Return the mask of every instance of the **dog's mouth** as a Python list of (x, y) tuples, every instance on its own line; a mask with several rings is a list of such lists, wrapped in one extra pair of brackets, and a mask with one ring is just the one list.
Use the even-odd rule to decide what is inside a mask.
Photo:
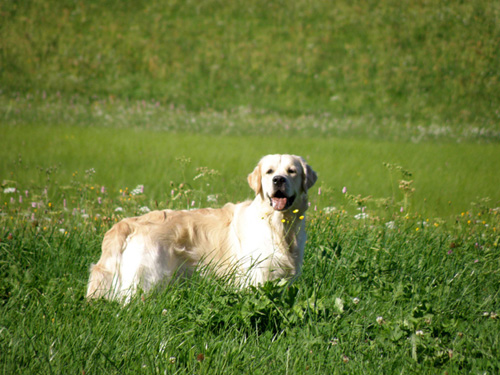
[(278, 211), (282, 211), (286, 210), (293, 205), (295, 198), (295, 196), (287, 197), (283, 192), (278, 190), (274, 193), (272, 197), (269, 197), (270, 203), (274, 210)]

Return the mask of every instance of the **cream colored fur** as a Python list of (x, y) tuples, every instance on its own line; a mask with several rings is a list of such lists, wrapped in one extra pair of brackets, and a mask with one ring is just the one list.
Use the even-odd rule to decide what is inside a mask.
[(248, 178), (249, 186), (257, 193), (254, 200), (236, 204), (229, 203), (219, 209), (203, 209), (184, 211), (165, 210), (152, 212), (139, 217), (126, 218), (113, 226), (106, 234), (103, 241), (101, 258), (96, 265), (92, 265), (87, 293), (88, 298), (105, 297), (127, 302), (138, 288), (147, 291), (156, 286), (166, 284), (175, 277), (183, 275), (189, 276), (198, 266), (206, 266), (218, 275), (231, 275), (239, 285), (257, 285), (276, 278), (294, 278), (300, 274), (306, 237), (304, 214), (308, 207), (307, 191), (317, 180), (316, 174), (302, 158), (294, 155), (268, 155), (262, 159)]

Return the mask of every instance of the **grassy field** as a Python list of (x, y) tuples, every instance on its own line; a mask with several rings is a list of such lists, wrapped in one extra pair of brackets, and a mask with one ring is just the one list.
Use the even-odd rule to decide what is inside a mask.
[(65, 97), (79, 95), (85, 97), (151, 99), (197, 111), (208, 109), (220, 111), (241, 106), (298, 116), (306, 114), (328, 114), (334, 118), (406, 124), (410, 126), (449, 125), (456, 127), (473, 125), (482, 129), (495, 129), (498, 133), (500, 78), (500, 28), (498, 3), (484, 0), (459, 3), (453, 1), (421, 2), (389, 0), (377, 1), (310, 1), (227, 1), (209, 0), (193, 3), (175, 0), (124, 2), (34, 0), (29, 2), (3, 2), (0, 6), (0, 79), (2, 91), (10, 97), (19, 93), (60, 94)]
[[(0, 373), (159, 374), (411, 374), (496, 374), (500, 372), (500, 173), (500, 36), (499, 7), (496, 2), (410, 1), (273, 1), (125, 2), (35, 0), (0, 4)], [(119, 219), (159, 208), (179, 209), (215, 206), (252, 197), (246, 178), (261, 156), (270, 153), (302, 154), (320, 175), (310, 194), (311, 207), (307, 217), (308, 236), (303, 274), (292, 286), (277, 282), (239, 291), (220, 280), (199, 277), (138, 298), (125, 307), (103, 301), (88, 303), (84, 298), (89, 265), (98, 260), (103, 234)]]
[[(0, 151), (0, 166), (5, 179), (15, 181), (23, 190), (45, 185), (45, 177), (60, 185), (70, 185), (75, 172), (82, 174), (89, 169), (94, 168), (93, 182), (114, 189), (131, 189), (140, 184), (145, 185), (150, 199), (165, 202), (169, 199), (172, 182), (176, 185), (189, 181), (200, 192), (192, 197), (198, 205), (206, 204), (206, 194), (220, 194), (220, 203), (227, 201), (239, 201), (249, 198), (252, 192), (247, 185), (246, 178), (262, 155), (270, 153), (292, 153), (304, 156), (319, 173), (320, 179), (311, 192), (316, 196), (320, 187), (322, 192), (317, 209), (332, 206), (352, 212), (355, 208), (342, 192), (344, 186), (352, 196), (372, 197), (361, 204), (387, 218), (404, 206), (406, 213), (428, 219), (440, 218), (449, 221), (469, 209), (471, 204), (490, 199), (493, 207), (500, 205), (500, 173), (500, 150), (497, 144), (467, 144), (430, 143), (416, 144), (397, 142), (311, 137), (224, 136), (153, 131), (144, 128), (124, 129), (97, 127), (19, 125), (3, 127), (5, 144)], [(199, 167), (217, 171), (219, 177), (210, 179), (210, 187), (191, 180), (199, 173)], [(400, 180), (413, 181), (410, 189), (415, 189), (404, 204), (405, 191), (398, 188)], [(386, 163), (396, 166), (401, 166), (413, 175), (405, 177), (400, 171), (387, 169)], [(62, 200), (63, 195), (56, 190), (49, 193), (54, 203)], [(40, 169), (47, 171), (47, 177), (38, 173)], [(189, 158), (189, 163), (182, 162), (178, 158)]]
[[(236, 290), (219, 280), (198, 277), (150, 295), (141, 296), (125, 307), (102, 301), (89, 304), (84, 298), (89, 263), (98, 260), (102, 235), (116, 220), (156, 207), (184, 208), (214, 192), (208, 184), (217, 179), (206, 169), (195, 181), (186, 171), (184, 188), (178, 181), (171, 186), (168, 201), (155, 201), (147, 194), (149, 187), (118, 190), (95, 182), (99, 174), (91, 169), (72, 174), (68, 185), (59, 182), (66, 173), (62, 170), (39, 169), (30, 173), (33, 183), (4, 188), (0, 224), (0, 300), (2, 312), (0, 319), (1, 373), (7, 373), (185, 373), (281, 373), (285, 374), (324, 373), (496, 373), (500, 370), (499, 313), (500, 210), (484, 202), (459, 215), (453, 223), (400, 213), (392, 215), (390, 221), (374, 216), (369, 209), (367, 218), (357, 218), (343, 209), (311, 210), (308, 220), (308, 238), (303, 275), (291, 286), (272, 282), (256, 289)], [(312, 197), (313, 206), (322, 203), (323, 193)], [(221, 196), (242, 194), (226, 187), (228, 191)], [(126, 163), (133, 163), (134, 156), (127, 153)], [(25, 163), (17, 160), (18, 168), (23, 170)]]

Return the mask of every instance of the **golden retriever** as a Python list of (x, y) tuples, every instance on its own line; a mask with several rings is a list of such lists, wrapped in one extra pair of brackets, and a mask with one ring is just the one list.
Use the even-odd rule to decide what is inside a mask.
[(302, 157), (291, 155), (269, 155), (262, 158), (248, 178), (249, 185), (256, 193), (254, 200), (236, 204), (229, 203), (219, 209), (173, 210), (155, 211), (138, 217), (126, 218), (114, 225), (106, 234), (103, 240), (101, 257), (98, 263), (91, 266), (90, 278), (88, 283), (87, 298), (103, 297), (126, 302), (139, 290), (147, 291), (156, 286), (166, 284), (175, 277), (189, 275), (199, 266), (206, 266), (219, 276), (230, 275), (239, 286), (260, 284), (278, 278), (292, 279), (300, 274), (306, 238), (304, 214), (308, 207), (307, 192), (317, 180), (317, 175)]

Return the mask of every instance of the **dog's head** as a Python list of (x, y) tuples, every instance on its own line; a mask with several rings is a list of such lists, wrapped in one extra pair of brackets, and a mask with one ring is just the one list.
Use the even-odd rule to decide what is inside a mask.
[(259, 163), (252, 173), (248, 177), (248, 182), (250, 186), (256, 193), (261, 195), (264, 200), (268, 200), (271, 207), (276, 211), (285, 211), (293, 207), (297, 207), (303, 202), (297, 202), (298, 200), (303, 201), (308, 189), (312, 187), (317, 179), (317, 175), (302, 157), (293, 155), (267, 155), (261, 159)]

